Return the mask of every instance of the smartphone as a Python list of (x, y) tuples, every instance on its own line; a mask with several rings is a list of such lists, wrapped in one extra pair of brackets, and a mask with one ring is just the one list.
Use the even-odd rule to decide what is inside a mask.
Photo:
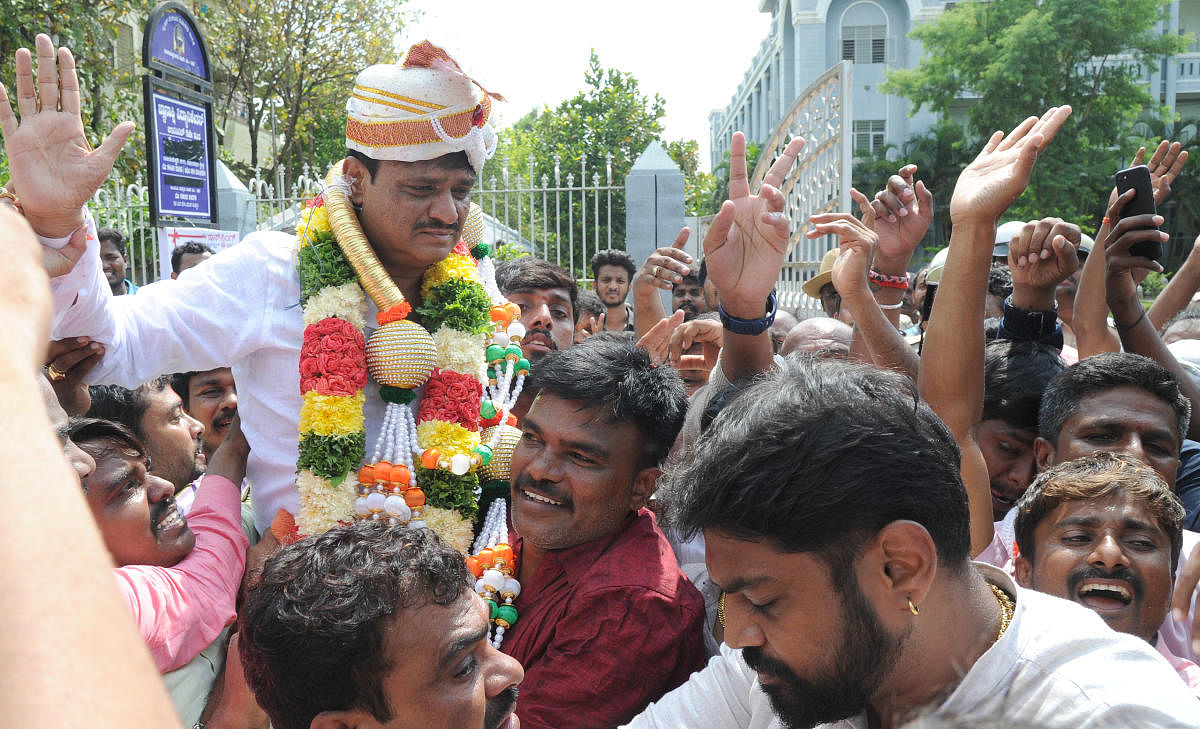
[[(1116, 172), (1116, 188), (1119, 196), (1130, 189), (1135, 190), (1135, 196), (1125, 206), (1121, 214), (1121, 219), (1139, 215), (1156, 213), (1150, 174), (1147, 166), (1139, 165)], [(1163, 254), (1162, 243), (1158, 240), (1138, 242), (1129, 248), (1130, 255), (1145, 257), (1157, 261), (1161, 259)]]

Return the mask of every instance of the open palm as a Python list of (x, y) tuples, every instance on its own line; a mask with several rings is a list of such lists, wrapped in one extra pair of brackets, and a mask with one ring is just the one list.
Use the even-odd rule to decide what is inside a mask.
[(1029, 117), (1006, 136), (1003, 132), (995, 132), (979, 155), (959, 176), (950, 204), (951, 219), (955, 221), (970, 218), (995, 222), (1027, 186), (1038, 152), (1052, 140), (1071, 112), (1071, 106), (1050, 108), (1041, 118)]
[(49, 37), (40, 34), (37, 38), (37, 90), (35, 94), (32, 59), (28, 50), (22, 49), (16, 53), (16, 92), (20, 121), (14, 116), (6, 89), (0, 84), (0, 123), (14, 187), (19, 195), (24, 213), (37, 232), (49, 238), (68, 235), (82, 224), (81, 208), (109, 175), (117, 155), (134, 127), (130, 121), (120, 124), (98, 149), (92, 150), (86, 138), (80, 114), (80, 95), (73, 57), (65, 47), (55, 51)]

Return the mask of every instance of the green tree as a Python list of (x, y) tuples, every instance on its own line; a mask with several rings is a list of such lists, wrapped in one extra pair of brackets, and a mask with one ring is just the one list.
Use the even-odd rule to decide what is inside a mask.
[(279, 139), (278, 152), (269, 158), (268, 173), (273, 174), (278, 164), (287, 163), (293, 170), (306, 161), (320, 166), (342, 156), (344, 149), (344, 105), (356, 75), (365, 66), (394, 59), (395, 53), (392, 40), (404, 20), (404, 0), (243, 0), (237, 3), (219, 3), (208, 16), (209, 46), (219, 73), (216, 88), (219, 129), (223, 129), (230, 113), (239, 108), (245, 111), (251, 146), (249, 168), (259, 167), (273, 151), (258, 149), (259, 133), (272, 132), (272, 112)]
[[(505, 183), (504, 170), (521, 179), (521, 187), (528, 187), (531, 171), (534, 187), (542, 187), (542, 183), (567, 185), (567, 175), (573, 175), (573, 185), (607, 185), (609, 163), (613, 187), (621, 188), (636, 159), (652, 141), (661, 140), (665, 102), (661, 96), (644, 94), (634, 74), (605, 66), (593, 50), (584, 77), (585, 89), (557, 106), (531, 111), (499, 134), (499, 149), (481, 175), (481, 189), (514, 189), (518, 181), (510, 177)], [(527, 225), (521, 234), (534, 243), (539, 256), (545, 245), (547, 257), (574, 271), (583, 271), (594, 249), (607, 247), (610, 239), (614, 247), (625, 247), (625, 196), (618, 188), (611, 197), (611, 209), (607, 208), (607, 194), (587, 195), (588, 222), (586, 229), (580, 217), (584, 204), (578, 193), (572, 196), (548, 194), (544, 212), (540, 197), (534, 196), (533, 225)], [(698, 166), (696, 142), (677, 142), (664, 144), (681, 167)], [(485, 194), (480, 196), (486, 213), (504, 206), (503, 198)], [(705, 184), (697, 170), (686, 192), (698, 195)], [(601, 218), (598, 241), (593, 216), (598, 208)], [(540, 224), (545, 211), (550, 231), (544, 235)], [(509, 209), (515, 209), (518, 194), (509, 194)], [(568, 222), (573, 214), (574, 230), (568, 230)], [(559, 229), (553, 222), (559, 211)], [(559, 178), (554, 174), (558, 159)]]
[[(75, 57), (83, 100), (84, 124), (95, 145), (119, 122), (131, 119), (139, 122), (139, 128), (129, 140), (126, 149), (144, 150), (144, 133), (141, 129), (141, 92), (139, 59), (125, 52), (133, 50), (130, 29), (119, 22), (145, 6), (132, 0), (2, 0), (0, 8), (0, 76), (13, 96), (15, 75), (14, 54), (19, 47), (33, 48), (36, 33), (48, 33), (57, 45), (69, 47)], [(119, 157), (116, 170), (128, 179), (144, 168), (144, 154), (127, 152)], [(0, 178), (7, 178), (7, 160), (0, 149)]]
[(1026, 193), (1014, 204), (1009, 216), (1030, 218), (1054, 214), (1088, 226), (1098, 221), (1113, 172), (1127, 161), (1132, 150), (1125, 147), (1127, 130), (1152, 101), (1141, 79), (1143, 66), (1156, 67), (1162, 56), (1184, 51), (1189, 39), (1157, 32), (1154, 25), (1163, 18), (1167, 0), (997, 0), (986, 3), (970, 0), (941, 15), (936, 21), (916, 27), (909, 35), (923, 44), (925, 55), (917, 68), (889, 72), (885, 90), (911, 99), (915, 111), (926, 106), (948, 117), (955, 105), (970, 97), (967, 132), (979, 141), (998, 129), (1009, 129), (1026, 116), (1039, 114), (1052, 105), (1071, 104), (1075, 113), (1042, 158)]
[(712, 205), (712, 196), (717, 184), (714, 176), (699, 169), (699, 146), (696, 140), (678, 140), (669, 142), (664, 145), (667, 152), (680, 168), (684, 175), (685, 183), (685, 214), (689, 216), (700, 216), (716, 212)]

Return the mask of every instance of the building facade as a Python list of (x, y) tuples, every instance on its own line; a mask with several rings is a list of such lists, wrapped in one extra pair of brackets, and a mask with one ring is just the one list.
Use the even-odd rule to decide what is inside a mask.
[[(935, 19), (952, 4), (937, 0), (758, 0), (758, 11), (772, 14), (771, 32), (764, 41), (727, 107), (710, 113), (710, 146), (712, 167), (719, 165), (729, 147), (732, 132), (744, 131), (749, 142), (760, 144), (771, 136), (781, 120), (812, 81), (841, 59), (853, 62), (852, 132), (855, 153), (874, 152), (888, 144), (900, 146), (903, 142), (930, 129), (937, 117), (926, 109), (910, 117), (911, 104), (904, 98), (880, 92), (887, 70), (914, 67), (921, 59), (921, 44), (907, 37), (913, 26)], [(1195, 41), (1187, 53), (1164, 59), (1144, 69), (1143, 77), (1153, 100), (1176, 111), (1184, 121), (1200, 118), (1200, 41)], [(1191, 33), (1200, 38), (1200, 0), (1173, 0), (1160, 30), (1169, 33)]]

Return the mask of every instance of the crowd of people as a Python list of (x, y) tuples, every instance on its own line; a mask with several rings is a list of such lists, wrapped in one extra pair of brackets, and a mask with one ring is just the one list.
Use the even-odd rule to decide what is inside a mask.
[[(123, 123), (95, 150), (85, 140), (74, 58), (44, 35), (16, 54), (15, 113), (0, 85), (0, 123), (12, 178), (0, 192), (0, 237), (10, 252), (0, 288), (0, 388), (18, 423), (2, 441), (0, 507), (12, 517), (0, 536), (0, 644), (10, 679), (0, 683), (0, 704), (25, 724), (290, 729), (357, 727), (609, 728), (1200, 727), (1200, 643), (1195, 606), (1200, 567), (1200, 425), (1190, 415), (1200, 393), (1200, 329), (1191, 302), (1200, 287), (1200, 244), (1148, 309), (1137, 285), (1161, 265), (1132, 246), (1167, 239), (1159, 215), (1122, 216), (1133, 195), (1113, 192), (1094, 238), (1058, 218), (1000, 224), (1048, 144), (1070, 130), (1070, 107), (1055, 107), (991, 138), (954, 184), (950, 245), (917, 273), (909, 268), (932, 219), (932, 194), (908, 163), (871, 198), (853, 189), (856, 210), (792, 220), (780, 191), (805, 142), (794, 138), (752, 190), (740, 132), (732, 138), (729, 196), (705, 233), (699, 261), (685, 251), (689, 230), (639, 263), (620, 249), (596, 253), (587, 283), (535, 256), (495, 264), (478, 238), (470, 192), (496, 141), (488, 122), (494, 98), (432, 43), (416, 44), (402, 61), (361, 71), (347, 106), (347, 153), (294, 232), (258, 232), (217, 255), (197, 244), (175, 250), (172, 278), (136, 287), (126, 277), (123, 235), (96, 228), (87, 207), (133, 127)], [(775, 290), (794, 229), (839, 241), (803, 289), (823, 310), (785, 310)], [(1144, 161), (1161, 204), (1188, 155), (1165, 140)]]

